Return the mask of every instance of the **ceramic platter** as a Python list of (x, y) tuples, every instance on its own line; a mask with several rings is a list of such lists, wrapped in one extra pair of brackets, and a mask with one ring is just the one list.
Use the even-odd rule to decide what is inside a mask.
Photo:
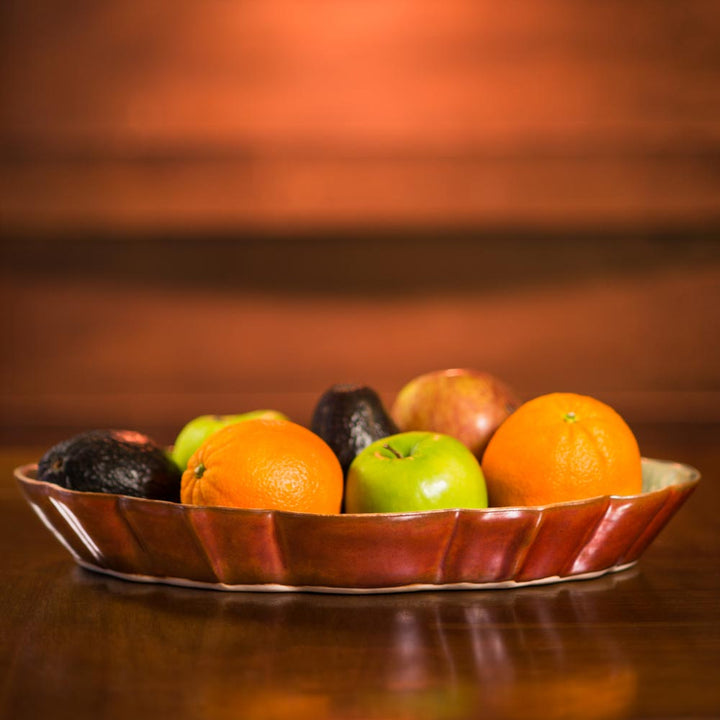
[(23, 494), (39, 517), (81, 567), (130, 580), (200, 587), (226, 591), (307, 591), (331, 593), (368, 593), (428, 590), (504, 588), (581, 579), (623, 570), (633, 565), (695, 488), (701, 474), (689, 465), (643, 458), (643, 493), (635, 496), (610, 496), (540, 507), (445, 510), (404, 514), (328, 515), (191, 506), (108, 494), (70, 491), (36, 479), (36, 464), (16, 468), (15, 475)]

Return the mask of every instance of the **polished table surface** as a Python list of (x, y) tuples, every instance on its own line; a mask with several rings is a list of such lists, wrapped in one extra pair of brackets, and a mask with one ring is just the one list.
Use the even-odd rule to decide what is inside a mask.
[(684, 424), (635, 427), (644, 455), (690, 463), (704, 476), (694, 493), (632, 569), (597, 579), (510, 590), (427, 592), (365, 596), (239, 593), (138, 584), (88, 572), (77, 567), (24, 501), (11, 474), (15, 466), (38, 459), (43, 447), (0, 449), (0, 667), (2, 671), (0, 718), (174, 718), (317, 718), (720, 718), (720, 459), (719, 426)]

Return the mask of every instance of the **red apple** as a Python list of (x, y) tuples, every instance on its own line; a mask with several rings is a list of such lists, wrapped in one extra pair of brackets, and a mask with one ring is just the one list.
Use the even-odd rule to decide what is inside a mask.
[(512, 389), (502, 381), (488, 373), (466, 369), (449, 369), (427, 373), (417, 377), (406, 384), (397, 395), (390, 414), (401, 431), (425, 430), (451, 435), (465, 444), (473, 453), (480, 460), (490, 438), (498, 427), (521, 403), (520, 399)]

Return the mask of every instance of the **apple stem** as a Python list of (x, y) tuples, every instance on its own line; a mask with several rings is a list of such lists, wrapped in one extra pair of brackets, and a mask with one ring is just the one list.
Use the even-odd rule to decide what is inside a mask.
[(384, 448), (390, 451), (398, 458), (402, 458), (403, 456), (394, 448), (389, 444), (387, 443), (383, 445)]

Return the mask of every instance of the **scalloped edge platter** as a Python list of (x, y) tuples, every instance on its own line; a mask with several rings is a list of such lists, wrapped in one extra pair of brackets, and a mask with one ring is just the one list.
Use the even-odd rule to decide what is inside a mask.
[(81, 568), (127, 580), (235, 592), (309, 592), (343, 594), (397, 593), (414, 591), (504, 589), (593, 578), (631, 568), (697, 486), (701, 475), (694, 467), (669, 461), (643, 458), (643, 493), (635, 496), (609, 496), (539, 507), (491, 508), (484, 510), (442, 510), (406, 514), (327, 515), (195, 506), (100, 493), (76, 492), (34, 479), (37, 465), (17, 467), (14, 476), (31, 507)]

